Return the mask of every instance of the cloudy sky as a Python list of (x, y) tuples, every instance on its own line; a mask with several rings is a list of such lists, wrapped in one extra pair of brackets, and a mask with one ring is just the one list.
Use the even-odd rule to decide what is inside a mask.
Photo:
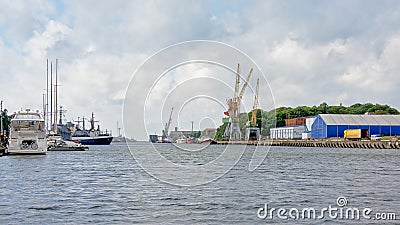
[[(260, 89), (271, 89), (276, 106), (317, 105), (324, 101), (331, 105), (371, 102), (391, 105), (400, 109), (398, 89), (400, 82), (400, 1), (394, 1), (238, 1), (89, 1), (17, 1), (0, 0), (0, 97), (4, 102), (4, 107), (13, 112), (23, 108), (41, 108), (43, 94), (46, 87), (46, 59), (52, 60), (59, 59), (58, 73), (59, 77), (59, 102), (67, 110), (66, 118), (70, 120), (89, 115), (93, 111), (103, 126), (116, 132), (117, 120), (121, 125), (123, 118), (123, 104), (129, 83), (137, 70), (150, 56), (164, 48), (181, 42), (195, 40), (210, 40), (225, 43), (244, 52), (259, 66), (270, 86), (265, 83)], [(223, 76), (220, 67), (199, 65), (188, 65), (171, 71), (156, 84), (148, 96), (150, 100), (166, 102), (156, 96), (167, 96), (183, 79), (181, 74), (198, 79), (199, 83), (180, 85), (180, 96), (188, 96), (195, 85), (202, 84), (209, 96), (217, 98), (220, 102), (232, 95), (229, 90), (211, 86), (213, 82), (201, 80), (216, 74), (222, 85), (234, 86), (234, 74)], [(164, 108), (148, 116), (151, 133), (161, 133), (161, 127), (168, 116), (171, 107), (182, 114), (177, 121), (178, 114), (174, 114), (174, 120), (171, 127), (178, 126), (182, 129), (189, 129), (192, 120), (196, 127), (204, 128), (220, 122), (224, 108), (216, 101), (199, 100), (196, 104), (191, 104), (190, 97), (180, 98), (180, 106), (176, 106), (178, 99), (171, 100)], [(145, 140), (147, 134), (133, 128), (126, 135)], [(271, 107), (270, 97), (264, 96), (265, 108)], [(251, 107), (251, 93), (246, 92), (245, 97), (249, 102), (246, 106)], [(232, 59), (228, 66), (235, 69), (238, 60)], [(251, 66), (244, 64), (242, 70), (244, 77)], [(136, 83), (132, 86), (141, 94), (140, 84)], [(147, 112), (153, 112), (149, 103)], [(254, 76), (262, 76), (258, 70)], [(200, 105), (203, 111), (195, 109)]]

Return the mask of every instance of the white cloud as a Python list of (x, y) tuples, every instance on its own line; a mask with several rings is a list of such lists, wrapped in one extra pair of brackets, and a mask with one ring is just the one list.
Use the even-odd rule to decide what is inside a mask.
[(29, 56), (25, 58), (29, 61), (40, 61), (47, 57), (47, 52), (50, 48), (54, 48), (57, 43), (61, 41), (65, 40), (69, 33), (71, 33), (71, 29), (65, 25), (56, 21), (50, 20), (47, 24), (43, 32), (34, 31), (33, 37), (28, 40), (25, 45), (25, 51)]
[[(242, 50), (254, 60), (268, 77), (278, 104), (291, 106), (313, 104), (326, 101), (330, 104), (350, 104), (369, 101), (390, 104), (400, 109), (396, 87), (400, 84), (398, 59), (400, 55), (400, 5), (389, 1), (354, 1), (350, 2), (334, 1), (323, 1), (319, 3), (271, 1), (233, 2), (213, 1), (200, 2), (194, 1), (65, 1), (61, 6), (57, 2), (39, 1), (27, 1), (0, 2), (0, 78), (8, 82), (0, 82), (0, 88), (4, 94), (5, 105), (13, 111), (26, 106), (40, 108), (46, 73), (45, 59), (59, 59), (60, 101), (68, 111), (67, 117), (71, 119), (84, 115), (88, 116), (93, 110), (102, 122), (103, 127), (114, 128), (118, 119), (121, 123), (123, 96), (129, 81), (135, 70), (151, 54), (171, 44), (194, 39), (210, 39), (226, 42)], [(216, 70), (191, 65), (176, 69), (171, 77), (165, 78), (156, 89), (155, 102), (162, 100), (163, 94), (176, 84), (186, 80), (189, 73), (194, 78), (203, 77), (207, 74), (216, 75), (232, 87), (235, 81), (228, 75)], [(193, 111), (193, 118), (202, 118), (208, 110), (219, 122), (217, 105)], [(222, 101), (232, 94), (228, 89), (222, 91), (211, 85), (208, 91)], [(226, 54), (224, 63), (234, 66), (238, 61), (243, 64), (243, 74), (250, 64), (241, 58), (233, 59)], [(271, 105), (268, 86), (263, 82), (260, 95), (265, 105)], [(181, 85), (180, 94), (194, 92), (189, 81)], [(252, 96), (250, 91), (244, 95), (247, 109), (252, 107)], [(144, 134), (132, 132), (129, 136), (145, 139)], [(157, 124), (153, 129), (161, 132), (159, 121), (166, 119), (157, 117)], [(207, 87), (207, 81), (199, 79), (197, 84)], [(176, 94), (169, 96), (176, 102), (182, 101)], [(142, 90), (136, 90), (135, 97), (142, 97)], [(191, 118), (182, 114), (182, 124)], [(207, 106), (204, 102), (199, 101), (197, 105)], [(145, 83), (141, 78), (134, 81)], [(201, 49), (195, 53), (202, 53)]]
[(388, 93), (395, 93), (400, 82), (400, 78), (398, 75), (400, 71), (400, 67), (397, 62), (397, 60), (400, 56), (400, 36), (389, 37), (382, 52), (380, 55), (373, 55), (369, 57), (365, 57), (362, 62), (349, 66), (347, 70), (342, 74), (338, 76), (337, 81), (338, 83), (348, 87), (356, 88), (365, 93), (368, 92), (373, 95), (382, 95), (382, 97)]

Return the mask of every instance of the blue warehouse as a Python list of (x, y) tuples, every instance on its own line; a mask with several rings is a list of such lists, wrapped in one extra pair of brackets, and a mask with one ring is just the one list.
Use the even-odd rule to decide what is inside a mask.
[(325, 138), (340, 137), (344, 137), (344, 131), (348, 129), (364, 129), (368, 130), (368, 135), (378, 135), (393, 136), (400, 135), (400, 115), (360, 115), (338, 114), (321, 114), (316, 116), (314, 121), (311, 127), (311, 138)]

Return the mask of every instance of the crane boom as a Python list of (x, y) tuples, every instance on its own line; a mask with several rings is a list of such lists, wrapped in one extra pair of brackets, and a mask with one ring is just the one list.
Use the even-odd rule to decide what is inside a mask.
[(172, 107), (168, 122), (166, 125), (165, 129), (166, 133), (167, 135), (168, 133), (168, 132), (170, 125), (172, 121), (172, 119), (173, 107)]
[(253, 71), (253, 69), (252, 67), (246, 79), (245, 83), (244, 83), (240, 93), (238, 97), (238, 102), (240, 102), (243, 96), (245, 90), (247, 86)]
[(259, 107), (258, 97), (259, 91), (259, 79), (258, 77), (256, 84), (256, 91), (254, 97), (254, 102), (253, 109), (258, 109)]
[(252, 112), (251, 123), (252, 126), (257, 126), (257, 114), (259, 106), (258, 98), (259, 88), (259, 77), (257, 80), (256, 87), (256, 91), (254, 97), (254, 103)]
[(240, 82), (240, 65), (239, 63), (237, 67), (236, 80), (235, 87), (234, 98), (237, 98), (238, 97)]

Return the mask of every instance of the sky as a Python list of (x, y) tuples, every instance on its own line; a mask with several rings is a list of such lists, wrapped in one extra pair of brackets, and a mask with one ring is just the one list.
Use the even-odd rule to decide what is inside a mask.
[[(134, 121), (146, 120), (147, 132), (161, 134), (162, 125), (167, 121), (172, 107), (174, 111), (171, 129), (176, 126), (184, 130), (189, 130), (193, 121), (195, 130), (220, 125), (226, 106), (225, 99), (232, 97), (237, 63), (241, 63), (243, 77), (252, 68), (256, 69), (244, 96), (243, 112), (251, 109), (255, 78), (261, 78), (260, 93), (260, 105), (266, 109), (281, 106), (318, 105), (323, 102), (333, 105), (373, 102), (400, 108), (398, 89), (400, 82), (400, 63), (400, 1), (353, 1), (349, 0), (337, 1), (183, 1), (167, 0), (161, 1), (90, 1), (61, 0), (57, 1), (10, 1), (0, 0), (0, 98), (11, 113), (25, 108), (42, 109), (42, 97), (46, 90), (46, 58), (53, 62), (58, 59), (58, 79), (59, 83), (58, 102), (66, 111), (65, 120), (73, 120), (83, 116), (88, 117), (93, 111), (103, 128), (117, 133), (117, 123), (127, 131), (124, 135), (141, 140), (148, 139), (142, 129), (135, 129)], [(157, 81), (147, 75), (135, 76), (142, 66), (158, 52), (173, 45), (194, 40), (207, 40), (225, 44), (239, 50), (251, 59), (228, 57), (223, 61), (230, 69), (202, 63), (185, 64), (170, 71)], [(202, 49), (187, 50), (186, 54), (205, 54)], [(135, 100), (147, 96), (146, 105), (134, 104)], [(146, 89), (142, 83), (155, 82), (151, 90)], [(172, 51), (165, 61), (173, 61), (175, 56)], [(130, 94), (131, 101), (126, 105), (126, 93)], [(133, 112), (145, 109), (146, 115)], [(124, 117), (131, 119), (129, 124), (124, 123)], [(132, 111), (132, 116), (123, 114)], [(208, 55), (214, 53), (209, 49)], [(216, 54), (224, 55), (216, 50)]]

